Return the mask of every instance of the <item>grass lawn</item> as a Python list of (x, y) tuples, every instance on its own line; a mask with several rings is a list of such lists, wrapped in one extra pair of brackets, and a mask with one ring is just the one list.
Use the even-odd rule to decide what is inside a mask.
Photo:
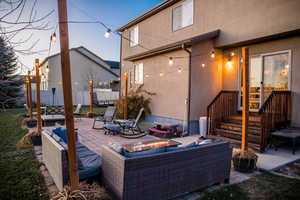
[(17, 141), (24, 135), (27, 131), (21, 128), (21, 124), (22, 118), (18, 118), (17, 115), (21, 113), (24, 113), (23, 109), (12, 109), (5, 112), (0, 112), (0, 178), (0, 200), (15, 200), (21, 199), (28, 200), (49, 199), (44, 182), (42, 175), (39, 171), (40, 163), (36, 159), (34, 154), (33, 147), (29, 147), (23, 148), (17, 151), (16, 146)]
[(203, 197), (198, 200), (225, 200), (229, 199), (234, 200), (300, 200), (300, 180), (287, 178), (275, 175), (268, 172), (262, 172), (262, 173), (253, 177), (248, 180), (241, 183), (225, 187), (221, 189), (210, 192), (205, 192)]

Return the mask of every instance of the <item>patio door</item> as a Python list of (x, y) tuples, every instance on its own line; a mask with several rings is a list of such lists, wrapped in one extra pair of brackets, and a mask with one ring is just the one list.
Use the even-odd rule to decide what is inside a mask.
[[(249, 75), (249, 111), (257, 112), (264, 102), (269, 96), (273, 90), (290, 90), (290, 69), (291, 51), (282, 51), (280, 52), (276, 52), (254, 56), (250, 56)], [(240, 91), (240, 110), (242, 107), (242, 91)], [(242, 86), (242, 77), (241, 82), (241, 88)]]

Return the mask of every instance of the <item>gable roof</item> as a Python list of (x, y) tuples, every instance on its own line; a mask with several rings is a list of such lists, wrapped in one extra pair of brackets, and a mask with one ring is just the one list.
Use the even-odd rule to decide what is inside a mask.
[(169, 7), (178, 2), (182, 0), (166, 0), (161, 3), (150, 9), (139, 16), (133, 19), (126, 24), (116, 30), (116, 31), (121, 32), (130, 27), (135, 25), (140, 22), (156, 14), (162, 10)]
[(107, 60), (103, 60), (109, 65), (111, 66), (109, 67), (116, 69), (120, 68), (120, 62), (116, 61)]
[[(117, 77), (119, 77), (119, 75), (112, 71), (110, 68), (113, 68), (104, 60), (97, 55), (92, 52), (86, 48), (82, 46), (76, 48), (72, 48), (68, 51), (75, 51), (82, 55), (96, 64), (100, 67)], [(44, 65), (48, 60), (56, 56), (60, 55), (60, 53), (58, 53), (53, 55), (52, 55), (44, 59), (40, 65)]]

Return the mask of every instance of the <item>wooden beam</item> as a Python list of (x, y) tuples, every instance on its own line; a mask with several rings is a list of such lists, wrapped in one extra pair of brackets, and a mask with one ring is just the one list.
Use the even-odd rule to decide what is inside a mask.
[(242, 67), (242, 77), (243, 79), (242, 84), (243, 82), (242, 88), (243, 96), (242, 103), (243, 101), (242, 114), (242, 143), (241, 148), (242, 152), (247, 152), (248, 150), (248, 130), (249, 110), (249, 49), (247, 48), (242, 48), (242, 60), (243, 58)]
[(124, 74), (125, 84), (125, 88), (124, 103), (124, 119), (128, 119), (128, 73), (126, 73)]
[(30, 71), (28, 71), (28, 87), (29, 101), (29, 106), (28, 104), (29, 112), (29, 117), (31, 120), (33, 116), (32, 115), (32, 92), (31, 81), (32, 83), (31, 78)]
[(64, 100), (64, 105), (66, 124), (67, 131), (68, 137), (68, 159), (70, 175), (70, 182), (71, 190), (77, 190), (79, 187), (79, 178), (77, 166), (76, 147), (74, 129), (74, 120), (73, 111), (72, 92), (71, 75), (70, 66), (69, 46), (68, 29), (68, 25), (66, 22), (68, 21), (67, 12), (67, 5), (66, 0), (58, 0), (58, 4), (59, 26), (60, 37), (61, 55), (61, 67), (63, 88)]
[(25, 81), (26, 95), (26, 105), (28, 109), (27, 112), (28, 117), (29, 115), (29, 98), (28, 83), (28, 76), (25, 76)]
[(41, 134), (42, 126), (41, 128), (42, 124), (41, 117), (40, 98), (40, 82), (41, 78), (40, 77), (40, 73), (39, 69), (40, 69), (39, 63), (39, 59), (35, 59), (36, 78), (36, 103), (37, 119), (37, 133), (40, 134)]
[(93, 80), (89, 80), (89, 84), (90, 98), (90, 111), (89, 111), (91, 116), (93, 116), (93, 82), (94, 84)]

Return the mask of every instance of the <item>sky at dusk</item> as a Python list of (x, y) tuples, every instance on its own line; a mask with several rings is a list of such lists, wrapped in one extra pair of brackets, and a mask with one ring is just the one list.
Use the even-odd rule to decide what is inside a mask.
[[(80, 21), (94, 21), (98, 20), (103, 22), (113, 30), (125, 24), (132, 19), (136, 17), (164, 0), (67, 0), (68, 4), (68, 17), (69, 21), (73, 20)], [(105, 28), (98, 24), (69, 24), (69, 36), (70, 48), (81, 46), (85, 47), (92, 51), (104, 59), (119, 60), (120, 48), (120, 37), (112, 33), (108, 39), (103, 36)], [(49, 12), (54, 9), (55, 11), (47, 20), (50, 22), (50, 26), (54, 29), (45, 31), (41, 31), (33, 30), (34, 36), (32, 41), (40, 39), (34, 50), (45, 50), (49, 48), (49, 39), (54, 30), (57, 25), (58, 20), (57, 5), (57, 0), (39, 0), (37, 5), (38, 13), (41, 16)], [(42, 60), (48, 56), (48, 52), (44, 52), (37, 55), (31, 55), (27, 56), (19, 55), (19, 58), (23, 64), (29, 67), (33, 67), (35, 57)], [(50, 55), (53, 54), (58, 53), (60, 49), (59, 40), (57, 40), (52, 47)], [(16, 39), (24, 38), (33, 31), (28, 30), (19, 35)], [(59, 35), (58, 27), (55, 34)], [(30, 42), (26, 45), (31, 45)], [(26, 12), (30, 11), (28, 8)]]

